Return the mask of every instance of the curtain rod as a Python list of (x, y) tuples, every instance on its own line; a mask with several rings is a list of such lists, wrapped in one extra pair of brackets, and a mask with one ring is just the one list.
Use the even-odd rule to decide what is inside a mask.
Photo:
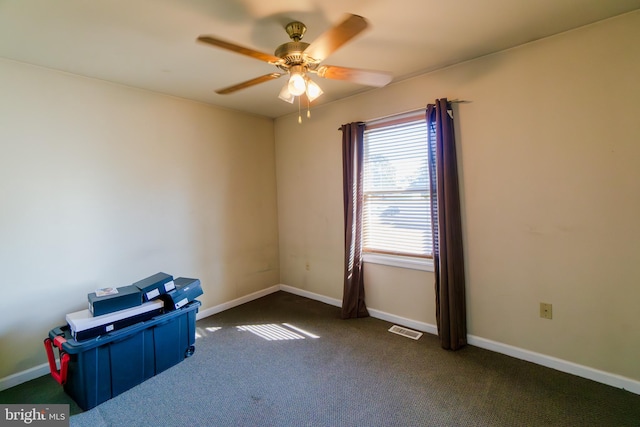
[[(420, 107), (404, 111), (405, 112), (396, 113), (376, 118), (363, 121), (363, 123), (367, 123), (374, 122), (386, 119), (391, 117), (398, 116), (408, 115), (412, 113), (417, 113), (421, 111), (426, 111), (426, 104), (424, 107)], [(472, 101), (454, 99), (448, 101), (449, 104), (468, 103)], [(341, 127), (336, 130), (341, 131)]]

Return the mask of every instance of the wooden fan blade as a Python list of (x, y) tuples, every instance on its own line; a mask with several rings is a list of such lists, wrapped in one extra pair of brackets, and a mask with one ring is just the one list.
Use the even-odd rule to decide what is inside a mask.
[(227, 87), (222, 89), (216, 90), (216, 93), (221, 94), (227, 94), (259, 84), (265, 82), (276, 79), (284, 75), (280, 73), (270, 73), (235, 85)]
[(356, 15), (349, 15), (344, 21), (326, 31), (310, 44), (304, 52), (307, 56), (319, 62), (323, 60), (340, 47), (365, 29), (368, 25), (367, 21), (363, 17)]
[(351, 68), (327, 65), (322, 65), (316, 70), (318, 76), (329, 79), (342, 80), (370, 86), (382, 87), (388, 84), (392, 79), (392, 75), (386, 72)]
[(270, 54), (261, 52), (245, 47), (219, 39), (209, 36), (199, 36), (197, 40), (200, 42), (208, 44), (225, 49), (257, 59), (273, 64), (282, 63), (282, 59)]

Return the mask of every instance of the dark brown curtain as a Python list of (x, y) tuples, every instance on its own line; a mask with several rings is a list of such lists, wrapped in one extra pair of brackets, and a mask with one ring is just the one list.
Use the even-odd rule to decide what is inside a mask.
[(344, 289), (341, 315), (343, 319), (369, 316), (365, 303), (363, 275), (362, 248), (362, 175), (363, 155), (364, 123), (350, 123), (342, 126), (343, 182), (344, 207), (345, 245)]
[(433, 232), (433, 250), (435, 278), (436, 316), (438, 331), (442, 348), (456, 350), (467, 344), (464, 263), (459, 188), (452, 111), (446, 98), (437, 100), (435, 104), (429, 104), (426, 111), (429, 139), (429, 165), (432, 208), (431, 213)]

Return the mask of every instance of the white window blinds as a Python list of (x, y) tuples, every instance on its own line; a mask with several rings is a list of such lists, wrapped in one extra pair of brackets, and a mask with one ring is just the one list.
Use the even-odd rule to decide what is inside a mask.
[(409, 118), (391, 120), (366, 127), (364, 139), (363, 194), (363, 252), (380, 253), (429, 258), (432, 256), (432, 243), (429, 196), (427, 129), (424, 116), (414, 116)]

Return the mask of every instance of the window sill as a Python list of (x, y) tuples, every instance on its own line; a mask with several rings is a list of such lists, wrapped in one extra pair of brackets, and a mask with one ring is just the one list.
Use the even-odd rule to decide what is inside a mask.
[(394, 255), (390, 255), (367, 253), (363, 253), (363, 260), (365, 263), (369, 263), (385, 265), (402, 268), (433, 272), (434, 270), (433, 259), (426, 259), (406, 257)]

